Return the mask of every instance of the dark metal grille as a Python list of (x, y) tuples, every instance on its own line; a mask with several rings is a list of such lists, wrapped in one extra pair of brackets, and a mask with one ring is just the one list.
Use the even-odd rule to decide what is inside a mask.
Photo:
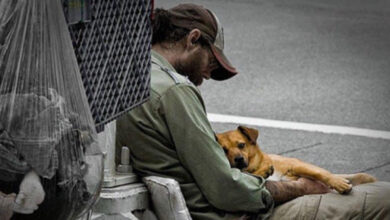
[[(150, 60), (151, 28), (150, 17), (152, 8), (152, 4), (151, 0), (91, 0), (89, 7), (91, 18), (89, 22), (80, 22), (74, 25), (70, 25), (69, 28), (79, 66), (92, 114), (98, 131), (101, 131), (105, 124), (115, 119), (125, 112), (147, 100), (149, 96), (150, 74)], [(65, 0), (64, 5), (65, 17), (67, 14), (67, 4)]]

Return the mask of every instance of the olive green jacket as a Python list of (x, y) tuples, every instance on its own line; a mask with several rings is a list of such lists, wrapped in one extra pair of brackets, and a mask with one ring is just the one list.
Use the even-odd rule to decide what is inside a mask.
[(269, 193), (264, 186), (264, 180), (242, 173), (237, 169), (231, 168), (222, 149), (216, 141), (214, 133), (208, 120), (202, 98), (197, 88), (183, 76), (176, 73), (174, 68), (159, 54), (152, 50), (152, 63), (150, 100), (126, 114), (117, 121), (117, 132), (116, 143), (117, 149), (123, 146), (129, 146), (131, 154), (131, 162), (134, 169), (141, 177), (153, 175), (172, 178), (178, 181), (190, 212), (193, 219), (235, 219), (245, 213), (259, 213), (263, 216), (269, 215), (273, 206), (273, 200)]

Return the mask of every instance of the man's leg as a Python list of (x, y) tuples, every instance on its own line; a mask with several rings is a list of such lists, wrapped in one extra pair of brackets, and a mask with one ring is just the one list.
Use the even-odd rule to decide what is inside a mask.
[(349, 195), (341, 195), (335, 192), (319, 195), (311, 195), (303, 196), (281, 205), (275, 208), (274, 212), (271, 218), (272, 220), (281, 219), (338, 219), (342, 220), (347, 219), (390, 219), (390, 182), (376, 182), (374, 183), (364, 184), (353, 187), (353, 189)]

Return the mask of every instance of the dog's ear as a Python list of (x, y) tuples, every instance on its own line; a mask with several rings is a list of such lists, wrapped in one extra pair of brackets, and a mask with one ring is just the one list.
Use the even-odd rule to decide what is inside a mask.
[(251, 128), (249, 128), (244, 126), (240, 126), (239, 125), (238, 130), (248, 138), (252, 144), (256, 144), (257, 139), (259, 134), (258, 130)]

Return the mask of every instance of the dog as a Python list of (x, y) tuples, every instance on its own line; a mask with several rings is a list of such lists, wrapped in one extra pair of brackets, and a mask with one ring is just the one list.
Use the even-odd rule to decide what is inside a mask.
[(285, 181), (296, 180), (301, 177), (304, 177), (320, 181), (341, 194), (347, 194), (352, 190), (352, 186), (377, 181), (374, 177), (366, 173), (346, 174), (334, 174), (320, 167), (307, 163), (295, 158), (291, 158), (273, 154), (267, 154), (262, 151), (257, 143), (257, 139), (259, 134), (258, 130), (239, 125), (238, 129), (216, 134), (216, 138), (223, 149), (230, 163), (231, 167), (237, 168), (244, 172), (247, 172), (253, 175), (278, 181), (283, 180)]

